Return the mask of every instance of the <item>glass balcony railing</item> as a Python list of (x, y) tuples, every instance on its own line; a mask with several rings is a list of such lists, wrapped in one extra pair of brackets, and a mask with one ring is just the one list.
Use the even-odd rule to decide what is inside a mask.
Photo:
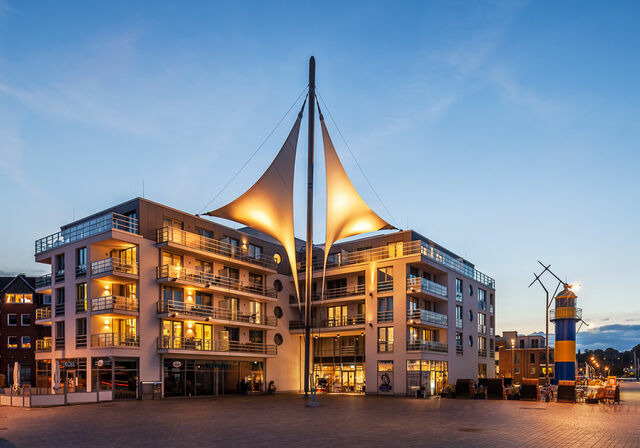
[(407, 341), (407, 351), (435, 352), (444, 353), (448, 353), (448, 344), (434, 341), (422, 340), (424, 341)]
[(113, 274), (124, 273), (122, 274), (138, 275), (139, 273), (138, 262), (119, 258), (108, 258), (100, 260), (91, 263), (91, 275)]
[(45, 275), (38, 277), (35, 281), (35, 285), (36, 289), (44, 288), (46, 287), (50, 287), (52, 282), (52, 275), (50, 274), (45, 274)]
[[(350, 316), (346, 316), (337, 318), (330, 318), (319, 320), (312, 320), (310, 326), (315, 329), (322, 328), (328, 328), (343, 327), (363, 325), (365, 321), (363, 313)], [(305, 322), (300, 320), (293, 320), (289, 322), (289, 330), (305, 329)]]
[(139, 232), (137, 219), (116, 213), (112, 212), (101, 216), (78, 224), (58, 232), (35, 241), (35, 254), (37, 255), (46, 251), (111, 230), (119, 230), (131, 233), (138, 234)]
[(231, 291), (247, 293), (273, 298), (277, 298), (277, 291), (272, 288), (267, 288), (261, 283), (244, 282), (234, 278), (225, 277), (208, 272), (170, 265), (162, 265), (157, 268), (157, 279), (171, 279), (173, 278), (195, 283), (203, 284), (208, 288), (219, 288)]
[(111, 295), (99, 297), (90, 299), (92, 313), (105, 312), (115, 312), (119, 311), (134, 312), (139, 312), (139, 302), (137, 298), (133, 297), (127, 297)]
[(130, 334), (118, 333), (100, 333), (91, 335), (91, 346), (96, 348), (105, 347), (117, 347), (134, 348), (139, 347), (139, 336)]
[(427, 310), (413, 309), (415, 310), (407, 310), (407, 320), (414, 324), (432, 324), (446, 326), (448, 325), (448, 316), (446, 315)]
[(201, 317), (207, 319), (214, 319), (232, 322), (239, 322), (260, 325), (277, 326), (277, 319), (273, 316), (267, 316), (262, 313), (249, 314), (234, 310), (186, 302), (171, 300), (161, 300), (157, 302), (157, 312), (160, 314), (169, 314), (174, 313), (178, 315), (192, 316)]
[(166, 336), (162, 336), (157, 339), (157, 348), (160, 350), (187, 350), (211, 352), (246, 353), (270, 355), (277, 355), (277, 346), (274, 344), (269, 344), (253, 342), (248, 342), (244, 343), (236, 341), (230, 341), (209, 339), (187, 338), (178, 338)]
[(407, 293), (427, 293), (441, 297), (446, 298), (448, 293), (448, 288), (435, 282), (419, 277), (411, 277), (407, 279)]
[(156, 230), (157, 243), (170, 243), (206, 252), (233, 260), (245, 262), (273, 270), (277, 269), (277, 264), (273, 258), (263, 254), (255, 255), (249, 255), (246, 249), (194, 233), (171, 227), (163, 227)]

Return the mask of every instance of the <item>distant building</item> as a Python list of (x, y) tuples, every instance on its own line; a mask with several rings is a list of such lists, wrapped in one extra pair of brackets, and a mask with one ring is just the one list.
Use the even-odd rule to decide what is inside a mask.
[[(536, 333), (529, 335), (520, 335), (515, 331), (505, 331), (502, 336), (496, 336), (496, 376), (504, 378), (513, 378), (514, 382), (519, 382), (524, 378), (544, 378), (546, 375), (546, 357), (545, 338), (542, 334)], [(553, 379), (553, 372), (554, 354), (553, 347), (550, 347), (549, 354), (549, 364), (550, 378)]]
[(21, 274), (14, 277), (0, 277), (0, 378), (4, 377), (4, 381), (0, 381), (0, 387), (13, 385), (13, 377), (15, 362), (19, 362), (21, 383), (35, 385), (35, 341), (48, 333), (49, 329), (35, 324), (36, 317), (35, 313), (36, 307), (48, 304), (47, 297), (35, 293), (35, 278)]

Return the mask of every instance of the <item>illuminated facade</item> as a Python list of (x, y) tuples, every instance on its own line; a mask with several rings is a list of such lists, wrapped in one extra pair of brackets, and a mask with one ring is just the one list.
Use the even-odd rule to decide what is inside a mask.
[[(286, 249), (275, 239), (251, 228), (236, 230), (138, 197), (62, 227), (60, 232), (35, 241), (35, 261), (49, 265), (52, 272), (37, 280), (36, 292), (52, 296), (52, 304), (37, 310), (36, 323), (51, 327), (51, 337), (36, 341), (37, 386), (80, 391), (112, 390), (115, 398), (133, 398), (141, 391), (137, 383), (160, 382), (164, 396), (207, 395), (265, 391), (272, 380), (279, 391), (302, 391), (303, 346), (301, 316)], [(493, 377), (494, 281), (465, 261), (414, 232), (405, 231), (334, 245), (328, 255), (325, 294), (320, 293), (324, 253), (314, 253), (313, 341), (315, 384), (336, 392), (412, 394), (423, 385), (432, 393), (458, 378), (475, 378), (480, 370)], [(297, 262), (298, 280), (304, 284), (303, 263)], [(305, 242), (294, 241), (299, 255)]]

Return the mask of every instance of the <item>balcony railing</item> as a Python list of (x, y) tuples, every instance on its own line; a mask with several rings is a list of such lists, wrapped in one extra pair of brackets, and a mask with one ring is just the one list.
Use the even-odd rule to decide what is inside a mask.
[(36, 309), (36, 320), (50, 319), (52, 315), (51, 308), (50, 306), (46, 306), (48, 307), (44, 307)]
[(492, 327), (491, 326), (489, 330), (490, 336), (494, 336), (495, 331), (496, 330)]
[(456, 328), (463, 328), (463, 319), (461, 318), (457, 318), (456, 316)]
[(482, 357), (486, 357), (487, 356), (487, 352), (486, 348), (484, 349), (478, 349), (478, 356)]
[(456, 345), (456, 355), (463, 355), (463, 346), (459, 345)]
[(178, 338), (162, 336), (157, 339), (157, 348), (161, 350), (188, 350), (212, 352), (234, 352), (273, 355), (277, 354), (277, 346), (274, 344), (270, 344), (251, 342), (243, 343), (236, 341), (229, 341), (208, 339), (186, 338)]
[(85, 298), (77, 298), (76, 301), (76, 313), (83, 313), (87, 311), (87, 299)]
[(383, 341), (379, 340), (378, 342), (377, 340), (377, 352), (380, 353), (389, 352), (393, 352), (394, 345), (393, 341)]
[[(363, 313), (350, 316), (346, 316), (338, 318), (330, 318), (319, 320), (312, 320), (310, 326), (315, 329), (322, 328), (344, 327), (351, 326), (363, 325), (365, 321)], [(289, 322), (289, 330), (305, 329), (305, 321), (293, 320)]]
[(135, 335), (119, 333), (100, 333), (91, 335), (91, 347), (139, 347), (139, 336)]
[(272, 288), (266, 288), (263, 284), (248, 282), (244, 282), (237, 279), (226, 277), (208, 272), (169, 265), (162, 265), (157, 268), (157, 279), (169, 278), (173, 278), (203, 284), (207, 287), (212, 287), (253, 294), (264, 296), (271, 298), (277, 298), (277, 291)]
[(490, 356), (491, 358), (495, 358), (495, 349), (490, 349)]
[(263, 254), (255, 256), (251, 256), (247, 254), (245, 249), (211, 238), (179, 229), (170, 227), (163, 227), (156, 230), (157, 243), (171, 243), (185, 247), (207, 252), (234, 260), (245, 262), (270, 269), (275, 270), (277, 266), (273, 258)]
[(52, 349), (52, 341), (51, 337), (45, 337), (45, 338), (37, 340), (36, 341), (36, 352), (50, 352)]
[(393, 310), (389, 310), (391, 311), (378, 311), (377, 314), (377, 321), (380, 322), (392, 322), (394, 318), (393, 317)]
[(393, 291), (393, 280), (387, 280), (385, 281), (378, 281), (377, 284), (377, 289), (378, 293)]
[(463, 302), (463, 293), (459, 291), (456, 291), (456, 301), (459, 302)]
[(56, 283), (63, 282), (65, 278), (65, 271), (64, 269), (60, 269), (55, 271), (55, 281)]
[(486, 311), (487, 309), (487, 305), (486, 301), (478, 301), (478, 306), (479, 310)]
[(273, 316), (266, 316), (261, 313), (257, 314), (252, 314), (242, 313), (238, 311), (222, 308), (218, 308), (210, 306), (171, 300), (162, 300), (157, 302), (157, 310), (158, 314), (175, 313), (191, 316), (196, 316), (206, 318), (215, 319), (233, 322), (240, 322), (271, 326), (277, 326), (277, 319)]
[(119, 258), (108, 258), (100, 260), (91, 263), (91, 274), (96, 275), (114, 273), (121, 273), (135, 275), (139, 274), (138, 262)]
[(100, 312), (105, 311), (109, 312), (118, 311), (126, 311), (135, 312), (139, 311), (139, 302), (137, 298), (133, 297), (127, 297), (111, 295), (106, 296), (91, 298), (91, 312)]
[(487, 330), (487, 329), (486, 325), (478, 324), (478, 333), (483, 334), (485, 334)]
[(76, 335), (76, 348), (86, 348), (87, 346), (87, 335)]
[[(343, 287), (337, 288), (325, 289), (324, 293), (324, 300), (330, 300), (341, 298), (349, 297), (360, 296), (365, 294), (365, 285), (358, 285), (355, 287)], [(312, 301), (319, 301), (323, 300), (321, 296), (322, 293), (317, 291), (312, 294)], [(289, 300), (290, 304), (297, 304), (298, 302), (296, 296), (291, 295)], [(304, 298), (305, 296), (304, 291), (301, 291), (301, 299), (304, 304)]]
[(77, 241), (114, 229), (136, 234), (139, 233), (137, 219), (118, 214), (113, 212), (67, 228), (61, 231), (35, 241), (35, 254), (37, 255), (51, 249)]
[(448, 344), (434, 341), (407, 341), (407, 351), (437, 352), (442, 353), (448, 353)]
[(87, 272), (87, 268), (86, 264), (79, 264), (81, 265), (77, 265), (75, 269), (75, 274), (76, 278), (85, 276)]
[(50, 274), (45, 274), (45, 275), (38, 277), (35, 281), (35, 285), (36, 289), (47, 287), (51, 286), (52, 280), (52, 275)]
[(65, 303), (63, 302), (59, 303), (56, 303), (55, 306), (55, 316), (61, 316), (65, 314)]
[(55, 350), (61, 350), (65, 348), (65, 338), (63, 337), (56, 337), (55, 340)]
[(411, 293), (412, 292), (417, 293), (417, 292), (434, 294), (438, 296), (446, 298), (448, 293), (448, 288), (435, 282), (419, 277), (411, 277), (407, 279), (407, 292)]
[[(339, 253), (330, 254), (327, 261), (327, 268), (337, 267), (381, 260), (413, 255), (420, 255), (446, 266), (458, 272), (487, 286), (495, 289), (495, 280), (472, 267), (461, 259), (452, 256), (421, 240), (417, 240), (409, 242), (405, 242), (399, 247), (396, 243), (392, 246), (384, 246), (360, 251), (348, 252), (344, 251)], [(314, 265), (314, 269), (322, 269), (323, 260), (319, 260)], [(304, 262), (299, 263), (299, 271), (304, 271)], [(304, 255), (300, 259), (304, 260)]]
[(574, 319), (578, 320), (582, 318), (582, 308), (566, 307), (558, 307), (549, 311), (549, 315), (551, 320), (558, 319)]
[(412, 321), (417, 324), (433, 324), (438, 325), (447, 326), (448, 322), (448, 316), (446, 315), (427, 310), (413, 309), (415, 310), (407, 310), (407, 320)]
[(494, 304), (490, 304), (489, 306), (489, 310), (491, 314), (494, 314)]

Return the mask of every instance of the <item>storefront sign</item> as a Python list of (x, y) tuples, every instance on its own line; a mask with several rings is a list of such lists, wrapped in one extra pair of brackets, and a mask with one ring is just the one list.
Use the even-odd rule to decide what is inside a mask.
[(378, 394), (393, 394), (393, 371), (386, 371), (384, 372), (378, 372)]
[(172, 365), (175, 368), (180, 368), (182, 366), (182, 362), (177, 360), (173, 362)]

